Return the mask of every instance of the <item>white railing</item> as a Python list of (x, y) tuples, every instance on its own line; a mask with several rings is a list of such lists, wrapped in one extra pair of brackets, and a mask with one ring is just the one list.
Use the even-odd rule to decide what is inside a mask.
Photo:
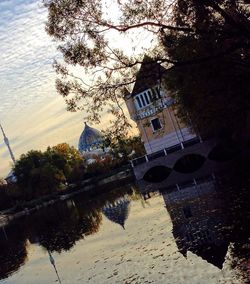
[(182, 142), (166, 148), (164, 148), (156, 152), (139, 157), (134, 159), (130, 161), (131, 165), (133, 168), (138, 165), (140, 164), (147, 163), (151, 161), (160, 157), (166, 156), (174, 152), (185, 149), (186, 148), (198, 143), (202, 143), (203, 142), (200, 136), (197, 136), (188, 140), (182, 141)]
[(160, 110), (161, 110), (173, 104), (173, 99), (166, 98), (162, 98), (158, 100), (143, 108), (137, 111), (136, 115), (135, 115), (134, 119), (137, 120), (153, 115)]

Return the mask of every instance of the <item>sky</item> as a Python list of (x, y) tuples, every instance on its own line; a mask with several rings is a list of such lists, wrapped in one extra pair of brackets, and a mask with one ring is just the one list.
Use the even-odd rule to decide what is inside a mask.
[[(37, 150), (44, 150), (49, 146), (64, 142), (77, 147), (78, 143), (79, 137), (84, 127), (84, 113), (80, 112), (75, 113), (67, 112), (65, 103), (62, 97), (57, 94), (55, 88), (55, 82), (56, 74), (52, 67), (53, 60), (62, 59), (57, 47), (56, 42), (45, 33), (45, 23), (47, 19), (47, 10), (43, 7), (42, 0), (0, 0), (0, 114), (0, 122), (5, 130), (6, 134), (9, 139), (15, 158), (18, 159), (20, 155), (32, 149)], [(139, 31), (137, 35), (129, 36), (120, 36), (114, 32), (110, 35), (112, 39), (113, 47), (121, 48), (129, 54), (136, 52), (141, 52), (140, 45), (143, 51), (152, 46), (152, 39), (148, 35), (144, 34)], [(11, 168), (12, 164), (7, 148), (4, 143), (0, 135), (0, 177), (7, 175)], [(99, 125), (91, 125), (99, 130), (107, 128), (107, 124), (110, 119), (106, 114)], [(109, 8), (107, 11), (113, 17), (117, 18), (117, 11)], [(132, 43), (127, 43), (130, 36)], [(136, 43), (133, 41), (136, 37)], [(111, 4), (115, 2), (109, 1)]]
[[(45, 24), (47, 15), (47, 11), (42, 5), (41, 1), (35, 0), (0, 0), (0, 48), (0, 122), (4, 128), (11, 144), (12, 149), (16, 158), (31, 149), (39, 149), (43, 150), (50, 145), (55, 145), (62, 142), (66, 142), (77, 147), (79, 136), (83, 128), (83, 113), (68, 113), (63, 99), (56, 93), (55, 86), (55, 73), (52, 67), (52, 62), (60, 57), (55, 44), (45, 31)], [(1, 136), (0, 136), (0, 177), (5, 176), (9, 171), (11, 167), (11, 161), (6, 147)], [(100, 124), (97, 128), (101, 128)]]

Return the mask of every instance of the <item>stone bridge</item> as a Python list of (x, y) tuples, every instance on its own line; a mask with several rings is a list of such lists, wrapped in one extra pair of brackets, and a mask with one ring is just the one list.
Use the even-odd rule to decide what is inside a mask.
[[(179, 186), (192, 182), (195, 184), (196, 180), (224, 169), (228, 163), (224, 162), (212, 160), (208, 157), (212, 150), (216, 147), (217, 143), (216, 140), (201, 141), (198, 137), (185, 142), (149, 155), (144, 156), (131, 161), (135, 176), (138, 184), (142, 192), (146, 192), (163, 189), (174, 186)], [(178, 171), (177, 166), (178, 162), (182, 160), (183, 157), (199, 157), (201, 160), (197, 168), (192, 171)], [(153, 178), (155, 174), (159, 177), (160, 175), (160, 181), (149, 181), (147, 178), (148, 176)], [(166, 169), (166, 171), (161, 173), (161, 169)]]

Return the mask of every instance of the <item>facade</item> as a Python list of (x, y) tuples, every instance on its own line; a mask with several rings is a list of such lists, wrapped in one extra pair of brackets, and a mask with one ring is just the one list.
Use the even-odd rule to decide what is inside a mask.
[(160, 86), (160, 79), (162, 75), (167, 70), (157, 63), (147, 63), (150, 61), (150, 57), (145, 57), (137, 76), (135, 84), (132, 93), (126, 93), (124, 97), (131, 119), (135, 121), (139, 130), (147, 155), (163, 149), (180, 143), (187, 140), (191, 139), (196, 136), (182, 123), (177, 118), (173, 105), (174, 101), (169, 95), (167, 91), (164, 87)]

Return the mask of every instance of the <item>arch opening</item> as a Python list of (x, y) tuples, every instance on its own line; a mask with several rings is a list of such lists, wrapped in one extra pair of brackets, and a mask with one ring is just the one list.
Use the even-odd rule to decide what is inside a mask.
[(218, 144), (212, 149), (208, 155), (208, 159), (211, 160), (218, 162), (224, 162), (232, 160), (238, 153), (239, 151), (236, 146), (230, 145)]
[(191, 173), (196, 171), (201, 168), (206, 160), (207, 159), (203, 156), (198, 154), (189, 154), (182, 157), (175, 163), (174, 170), (181, 173)]
[(159, 183), (165, 180), (170, 174), (172, 170), (172, 169), (169, 168), (165, 166), (155, 166), (148, 170), (144, 175), (143, 179), (148, 182), (153, 183)]

